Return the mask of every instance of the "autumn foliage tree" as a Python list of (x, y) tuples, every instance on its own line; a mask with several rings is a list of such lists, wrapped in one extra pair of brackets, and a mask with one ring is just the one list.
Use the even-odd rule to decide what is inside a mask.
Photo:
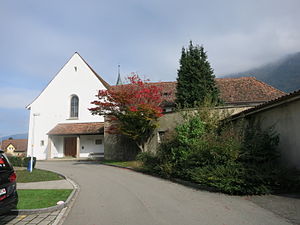
[(92, 114), (105, 115), (110, 119), (111, 124), (108, 128), (107, 132), (113, 134), (122, 134), (128, 137), (134, 141), (142, 152), (148, 151), (147, 147), (155, 129), (158, 127), (158, 119), (162, 114), (162, 108), (160, 107), (161, 99), (161, 89), (158, 87), (140, 79), (137, 74), (133, 74), (128, 77), (129, 84), (114, 86), (106, 90), (99, 90), (97, 97), (98, 99), (91, 103), (96, 106), (90, 109)]

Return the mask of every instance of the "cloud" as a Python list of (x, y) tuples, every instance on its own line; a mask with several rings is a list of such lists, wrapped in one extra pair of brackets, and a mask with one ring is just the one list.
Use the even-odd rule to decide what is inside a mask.
[[(96, 70), (100, 74), (111, 83), (115, 82), (117, 74), (117, 64), (121, 63), (122, 68), (125, 74), (135, 71), (141, 72), (153, 80), (174, 80), (176, 76), (181, 47), (188, 44), (190, 39), (199, 44), (203, 44), (208, 53), (209, 58), (217, 74), (221, 74), (245, 69), (265, 63), (284, 55), (299, 50), (300, 16), (297, 10), (300, 6), (299, 0), (287, 0), (284, 4), (278, 0), (244, 1), (230, 0), (225, 2), (216, 0), (212, 1), (144, 1), (131, 0), (126, 2), (117, 0), (106, 2), (92, 0), (84, 1), (72, 1), (71, 5), (66, 1), (62, 2), (54, 0), (50, 3), (31, 1), (24, 3), (5, 3), (0, 11), (2, 34), (0, 38), (1, 49), (8, 54), (0, 56), (0, 64), (27, 75), (39, 82), (43, 79), (50, 79), (75, 51), (79, 51)], [(60, 7), (55, 7), (59, 3)]]
[[(76, 50), (79, 52), (94, 69), (106, 80), (112, 84), (116, 82), (117, 74), (117, 65), (121, 63), (121, 70), (123, 77), (135, 71), (153, 81), (170, 81), (176, 79), (182, 46), (187, 46), (190, 39), (196, 44), (203, 44), (216, 75), (221, 76), (227, 73), (238, 72), (262, 65), (286, 55), (300, 50), (300, 0), (294, 0), (226, 0), (213, 0), (209, 1), (197, 0), (176, 1), (172, 0), (156, 0), (150, 1), (130, 0), (126, 1), (114, 0), (109, 1), (89, 0), (84, 1), (78, 0), (61, 0), (44, 1), (29, 0), (25, 1), (2, 1), (0, 9), (0, 25), (1, 29), (0, 42), (0, 77), (1, 90), (0, 105), (11, 110), (22, 109), (33, 100)], [(6, 120), (17, 120), (8, 113), (4, 115)]]

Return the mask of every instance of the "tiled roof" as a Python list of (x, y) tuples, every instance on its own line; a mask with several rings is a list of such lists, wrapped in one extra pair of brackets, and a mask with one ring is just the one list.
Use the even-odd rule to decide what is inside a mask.
[(221, 98), (227, 103), (234, 103), (265, 102), (280, 97), (286, 94), (286, 93), (279, 90), (263, 82), (258, 80), (254, 77), (242, 77), (240, 78), (216, 78), (218, 88), (219, 87)]
[(1, 149), (5, 149), (11, 144), (15, 147), (15, 151), (25, 152), (27, 151), (27, 147), (28, 139), (6, 139), (8, 140), (3, 140), (2, 142)]
[(264, 111), (264, 110), (276, 107), (279, 105), (284, 104), (287, 102), (295, 101), (300, 99), (300, 90), (293, 92), (271, 100), (261, 104), (249, 109), (233, 115), (229, 118), (232, 120), (239, 119), (237, 118), (243, 117), (248, 115), (258, 113), (256, 112)]
[[(242, 77), (240, 78), (216, 78), (216, 83), (220, 91), (220, 96), (223, 101), (227, 104), (245, 104), (254, 103), (256, 104), (266, 102), (271, 100), (282, 96), (287, 94), (253, 77)], [(153, 82), (152, 85), (156, 85), (162, 89), (163, 104), (164, 106), (173, 105), (176, 97), (175, 95), (176, 91), (176, 82)]]
[(88, 134), (103, 134), (104, 132), (104, 123), (102, 122), (93, 122), (89, 123), (69, 123), (57, 124), (53, 129), (48, 132), (48, 135), (75, 135), (83, 134), (81, 135)]

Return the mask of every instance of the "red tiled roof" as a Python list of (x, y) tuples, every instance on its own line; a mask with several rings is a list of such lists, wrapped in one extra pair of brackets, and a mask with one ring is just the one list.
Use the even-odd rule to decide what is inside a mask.
[[(287, 94), (253, 77), (242, 77), (240, 78), (216, 78), (216, 82), (218, 87), (220, 91), (220, 96), (223, 101), (227, 104), (240, 104), (259, 103), (266, 102), (271, 100), (282, 96)], [(153, 82), (152, 85), (156, 85), (162, 89), (163, 105), (170, 105), (174, 104), (175, 99), (176, 87), (176, 82)], [(116, 85), (112, 87), (117, 87)]]
[(254, 77), (243, 77), (239, 78), (217, 78), (216, 81), (220, 91), (221, 97), (226, 103), (261, 102), (265, 102), (282, 96), (286, 94), (286, 93), (275, 88), (259, 80)]
[(230, 120), (233, 120), (250, 115), (250, 114), (254, 114), (258, 112), (266, 110), (274, 107), (278, 107), (279, 105), (284, 104), (287, 102), (295, 101), (300, 99), (300, 90), (298, 90), (293, 92), (271, 100), (258, 105), (254, 107), (241, 112), (233, 115), (230, 118)]
[(28, 139), (6, 139), (8, 140), (3, 140), (2, 142), (1, 149), (5, 150), (11, 143), (15, 148), (15, 151), (24, 152), (28, 151), (27, 150), (27, 147)]
[(58, 124), (52, 129), (48, 132), (48, 135), (66, 135), (93, 134), (103, 134), (104, 132), (104, 123), (102, 122), (93, 122), (89, 123), (70, 123)]

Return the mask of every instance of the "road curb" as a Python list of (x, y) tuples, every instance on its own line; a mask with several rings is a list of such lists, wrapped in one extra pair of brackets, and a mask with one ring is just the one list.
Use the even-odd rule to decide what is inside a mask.
[(19, 215), (29, 215), (34, 214), (47, 213), (56, 211), (61, 210), (68, 207), (68, 206), (72, 205), (77, 196), (79, 191), (79, 187), (74, 181), (62, 174), (55, 171), (49, 170), (47, 170), (59, 175), (72, 184), (73, 188), (73, 190), (67, 199), (63, 204), (58, 205), (45, 208), (33, 209), (22, 209), (16, 210), (18, 209), (11, 210), (10, 214)]

